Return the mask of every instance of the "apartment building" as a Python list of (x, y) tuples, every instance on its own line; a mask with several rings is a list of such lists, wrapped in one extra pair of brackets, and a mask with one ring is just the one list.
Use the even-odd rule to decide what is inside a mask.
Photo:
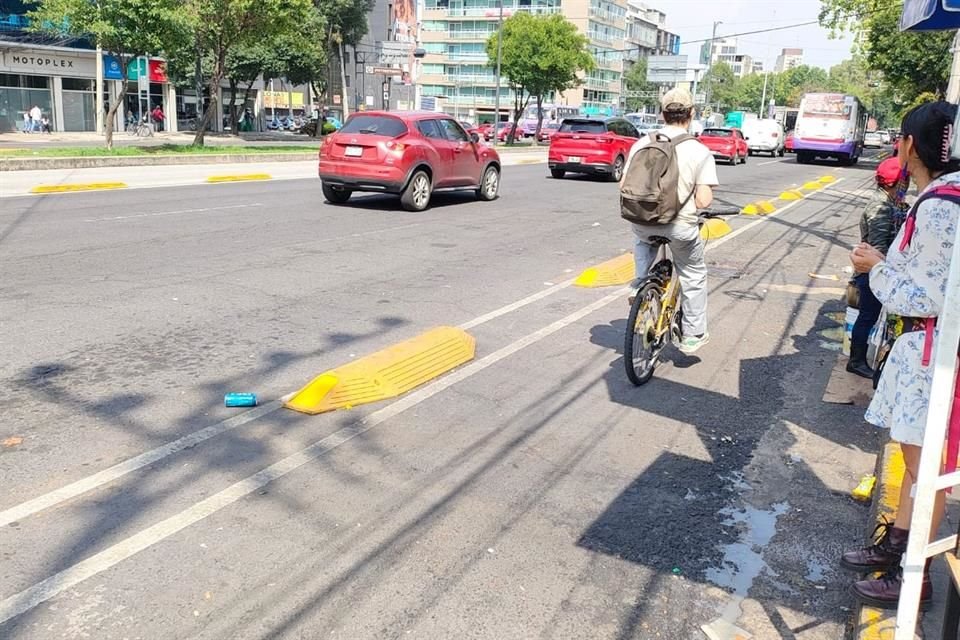
[[(485, 50), (486, 40), (496, 31), (499, 14), (498, 0), (424, 0), (419, 43), (426, 53), (418, 80), (423, 97), (440, 97), (443, 111), (476, 121), (487, 121), (493, 118), (495, 101), (496, 79)], [(538, 15), (561, 14), (589, 39), (591, 49), (597, 61), (597, 68), (585, 76), (581, 86), (558, 95), (547, 97), (546, 102), (577, 107), (585, 114), (602, 115), (614, 113), (619, 105), (623, 67), (622, 51), (625, 47), (627, 0), (503, 0), (504, 18), (522, 11)], [(505, 79), (501, 84), (501, 118), (505, 118), (513, 100), (512, 91)]]
[(775, 73), (781, 73), (785, 71), (803, 65), (803, 48), (783, 48), (776, 61), (775, 68)]

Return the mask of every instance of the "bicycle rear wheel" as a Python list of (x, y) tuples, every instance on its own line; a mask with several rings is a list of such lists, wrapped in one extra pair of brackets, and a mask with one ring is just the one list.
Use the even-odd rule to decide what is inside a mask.
[(627, 376), (633, 385), (639, 386), (648, 382), (653, 375), (662, 346), (662, 336), (657, 336), (657, 325), (662, 309), (663, 288), (655, 282), (648, 282), (642, 286), (637, 293), (629, 314), (625, 334), (624, 360)]

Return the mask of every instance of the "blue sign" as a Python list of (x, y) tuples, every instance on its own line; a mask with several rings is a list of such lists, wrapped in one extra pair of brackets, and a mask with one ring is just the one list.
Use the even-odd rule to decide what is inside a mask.
[(916, 31), (929, 30), (944, 30), (960, 28), (960, 0), (905, 0), (900, 26), (901, 30), (912, 30)]
[(113, 56), (103, 54), (103, 75), (104, 79), (113, 80), (122, 80), (123, 78), (121, 67), (118, 59)]

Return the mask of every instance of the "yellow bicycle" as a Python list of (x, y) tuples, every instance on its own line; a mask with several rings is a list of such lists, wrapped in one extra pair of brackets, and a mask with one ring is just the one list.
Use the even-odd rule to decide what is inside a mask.
[[(673, 341), (679, 342), (683, 340), (682, 325), (683, 312), (680, 303), (681, 284), (675, 269), (669, 247), (670, 239), (662, 236), (651, 236), (650, 241), (658, 247), (658, 253), (647, 275), (641, 282), (632, 302), (625, 333), (624, 362), (628, 379), (636, 386), (643, 385), (651, 379), (664, 348)], [(708, 219), (739, 214), (739, 209), (721, 210), (703, 210), (698, 212), (700, 228)]]

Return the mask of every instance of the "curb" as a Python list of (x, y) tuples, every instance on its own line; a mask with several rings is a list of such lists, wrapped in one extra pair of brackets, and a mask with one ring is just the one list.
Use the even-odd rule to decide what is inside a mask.
[(228, 154), (195, 154), (139, 156), (91, 157), (59, 158), (0, 158), (0, 171), (13, 171), (92, 168), (109, 167), (222, 164), (239, 163), (286, 162), (297, 162), (317, 160), (317, 152), (292, 153)]
[(102, 182), (98, 183), (82, 183), (51, 185), (39, 185), (31, 188), (29, 193), (40, 194), (47, 194), (86, 191), (103, 190), (111, 190), (127, 188), (127, 184), (123, 182)]
[[(893, 441), (884, 446), (877, 463), (877, 484), (872, 507), (871, 529), (885, 519), (892, 521), (899, 504), (899, 496), (905, 470), (902, 454), (899, 445)], [(882, 610), (867, 606), (860, 606), (855, 618), (853, 636), (854, 640), (893, 640), (896, 626), (896, 612)]]
[(288, 409), (312, 415), (379, 401), (399, 396), (474, 359), (476, 346), (475, 339), (462, 329), (451, 327), (438, 327), (424, 333), (321, 374), (293, 395), (284, 405)]
[(575, 286), (587, 288), (606, 287), (630, 283), (635, 277), (635, 264), (633, 254), (627, 253), (585, 270), (574, 281)]
[(262, 173), (254, 173), (250, 174), (233, 174), (208, 176), (205, 180), (209, 183), (236, 182), (237, 181), (260, 181), (271, 180), (272, 176), (270, 174)]

